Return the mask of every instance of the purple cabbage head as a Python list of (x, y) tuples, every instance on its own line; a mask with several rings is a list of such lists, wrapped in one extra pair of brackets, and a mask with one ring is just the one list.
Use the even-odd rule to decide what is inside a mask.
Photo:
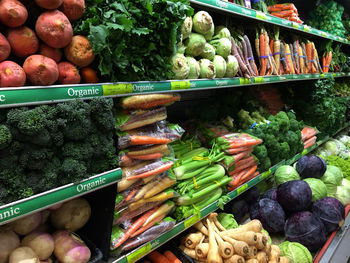
[(327, 169), (325, 161), (321, 158), (317, 156), (313, 155), (306, 155), (299, 159), (299, 160), (296, 165), (296, 169), (302, 179), (307, 178), (321, 178)]

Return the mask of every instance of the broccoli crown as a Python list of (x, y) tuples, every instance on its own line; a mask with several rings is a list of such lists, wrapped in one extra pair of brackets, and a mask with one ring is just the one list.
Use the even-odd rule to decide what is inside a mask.
[(267, 150), (265, 145), (259, 145), (254, 147), (254, 152), (253, 152), (254, 154), (259, 160), (261, 162), (266, 158), (267, 158), (268, 155)]
[(255, 123), (255, 121), (249, 114), (249, 112), (242, 109), (237, 113), (237, 117), (239, 118), (239, 123), (240, 127), (244, 130), (246, 130), (251, 127), (251, 125)]
[(279, 123), (280, 127), (280, 131), (285, 132), (289, 130), (290, 126), (290, 122), (288, 116), (284, 111), (281, 111), (275, 115), (275, 121), (277, 121)]
[(290, 130), (295, 131), (293, 132), (300, 131), (299, 123), (298, 121), (294, 119), (290, 119)]
[(102, 131), (113, 131), (115, 126), (114, 123), (115, 121), (113, 112), (114, 108), (113, 100), (111, 99), (99, 98), (95, 98), (90, 101), (91, 113), (91, 117), (98, 129)]
[[(77, 160), (75, 160), (71, 158), (65, 158), (63, 162), (61, 168), (61, 172), (62, 170), (61, 178), (64, 183), (71, 183), (73, 179), (73, 182), (77, 182), (86, 177), (87, 171), (87, 169), (84, 163)], [(62, 173), (65, 177), (66, 178), (62, 178), (62, 177)]]
[(254, 122), (261, 123), (262, 123), (266, 121), (266, 119), (259, 113), (261, 112), (255, 111), (251, 113), (252, 118), (256, 121)]
[(9, 146), (12, 141), (12, 136), (11, 132), (7, 126), (5, 125), (0, 125), (0, 150), (1, 150)]

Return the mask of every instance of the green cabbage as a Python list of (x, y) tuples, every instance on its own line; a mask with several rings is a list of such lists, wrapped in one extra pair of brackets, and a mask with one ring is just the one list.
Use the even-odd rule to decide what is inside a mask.
[(350, 145), (350, 136), (345, 135), (341, 135), (336, 138), (346, 146), (349, 147)]
[(219, 213), (217, 217), (218, 219), (218, 220), (223, 227), (228, 230), (231, 229), (237, 228), (239, 226), (234, 217), (232, 214), (224, 213)]
[(315, 178), (307, 178), (303, 180), (306, 182), (307, 182), (310, 187), (312, 191), (312, 202), (327, 196), (327, 188), (323, 181), (319, 179)]
[(285, 183), (285, 182), (295, 180), (299, 180), (300, 178), (300, 177), (295, 168), (291, 166), (287, 165), (283, 165), (278, 168), (275, 173), (275, 181), (276, 185), (279, 185)]
[(323, 149), (329, 153), (329, 155), (337, 156), (339, 154), (339, 150), (336, 143), (333, 141), (330, 140), (326, 142), (323, 147), (325, 148)]
[(285, 256), (289, 259), (290, 263), (311, 263), (313, 262), (311, 253), (309, 251), (306, 247), (299, 243), (295, 242), (293, 242), (285, 241), (279, 245), (281, 256)]
[(336, 198), (345, 206), (349, 204), (350, 204), (350, 181), (346, 179), (343, 179), (341, 185), (337, 187), (337, 191), (335, 195), (335, 199)]
[(343, 178), (343, 175), (341, 171), (338, 167), (330, 165), (327, 165), (327, 169), (325, 173), (320, 179), (323, 181), (327, 188), (327, 192), (328, 196), (330, 196), (334, 197), (334, 194), (335, 196), (337, 190), (337, 186), (340, 185)]

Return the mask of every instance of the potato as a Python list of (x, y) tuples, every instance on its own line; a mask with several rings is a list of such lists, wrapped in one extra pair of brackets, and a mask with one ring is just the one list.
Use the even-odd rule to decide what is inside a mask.
[(62, 62), (58, 64), (59, 78), (59, 83), (62, 84), (76, 84), (80, 83), (80, 76), (79, 71), (72, 63), (68, 62)]
[(16, 0), (3, 0), (1, 1), (0, 2), (0, 22), (9, 27), (18, 27), (23, 25), (26, 21), (28, 17), (28, 13), (27, 10), (24, 5), (20, 2)]
[(26, 75), (24, 71), (21, 66), (20, 67), (17, 63), (10, 61), (4, 61), (0, 63), (0, 87), (19, 87), (24, 85), (26, 81)]
[(7, 59), (9, 56), (11, 52), (11, 47), (8, 41), (3, 34), (0, 33), (0, 62), (1, 62)]
[(53, 59), (40, 55), (31, 55), (24, 61), (23, 68), (30, 82), (35, 85), (50, 85), (54, 83), (58, 80), (58, 68), (56, 63)]
[(62, 57), (62, 52), (61, 50), (57, 48), (53, 48), (43, 43), (41, 43), (39, 47), (39, 51), (38, 53), (44, 56), (48, 57), (52, 59), (57, 63), (58, 63), (61, 61)]
[(87, 66), (93, 62), (95, 56), (94, 56), (91, 45), (89, 41), (85, 36), (77, 35), (72, 38), (72, 40), (70, 43), (64, 50), (65, 55), (67, 59), (68, 60), (74, 64), (78, 66), (83, 67)]
[(63, 2), (62, 9), (63, 13), (67, 16), (69, 20), (74, 21), (79, 19), (84, 15), (85, 9), (85, 0), (64, 0)]
[(36, 4), (41, 7), (45, 9), (50, 9), (48, 10), (57, 9), (62, 4), (63, 0), (35, 0)]
[(12, 53), (16, 56), (19, 57), (26, 57), (35, 53), (36, 53), (39, 47), (39, 41), (34, 31), (29, 28), (25, 26), (24, 26), (16, 28), (10, 29), (9, 29), (7, 34), (7, 38), (11, 46)]
[(11, 230), (4, 229), (0, 229), (0, 241), (1, 239), (0, 246), (0, 263), (4, 263), (8, 262), (9, 256), (13, 250), (15, 250), (20, 244), (20, 240), (16, 233), (15, 233)]
[(63, 204), (60, 208), (56, 210), (51, 212), (51, 216), (50, 219), (53, 226), (57, 229), (63, 230), (76, 231), (81, 228), (86, 224), (90, 217), (91, 213), (91, 208), (89, 204), (85, 199), (81, 198), (77, 198), (69, 201)]
[(40, 263), (40, 260), (32, 249), (28, 247), (19, 247), (12, 252), (10, 256), (9, 263)]
[(41, 232), (38, 232), (34, 231), (28, 235), (23, 238), (21, 242), (21, 246), (25, 246), (29, 247), (33, 250), (40, 260), (43, 260), (49, 258), (52, 254), (54, 250), (54, 242), (53, 238), (50, 234)]
[(35, 30), (39, 38), (44, 42), (51, 47), (56, 48), (62, 48), (66, 46), (71, 42), (73, 34), (73, 30), (71, 24), (65, 14), (57, 10), (53, 10), (51, 11), (47, 11), (41, 14), (36, 21)]

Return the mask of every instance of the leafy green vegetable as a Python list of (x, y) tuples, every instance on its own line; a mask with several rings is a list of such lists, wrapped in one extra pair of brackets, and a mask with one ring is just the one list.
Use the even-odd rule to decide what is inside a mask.
[(239, 226), (234, 217), (234, 215), (226, 213), (219, 213), (217, 217), (218, 219), (218, 220), (223, 227), (228, 230), (231, 229), (237, 228)]
[(275, 179), (276, 185), (279, 185), (284, 183), (288, 181), (296, 180), (300, 180), (300, 177), (294, 167), (287, 165), (283, 165), (278, 168), (275, 173)]
[(327, 165), (331, 165), (336, 166), (340, 169), (343, 174), (344, 178), (349, 177), (350, 175), (350, 162), (347, 160), (345, 160), (338, 156), (328, 156), (323, 159), (326, 161)]
[(311, 263), (313, 262), (311, 253), (309, 251), (306, 247), (299, 243), (295, 242), (292, 242), (286, 241), (279, 245), (281, 256), (285, 256), (289, 259), (291, 263)]
[(169, 58), (173, 53), (180, 38), (182, 24), (186, 17), (192, 15), (193, 11), (189, 5), (188, 0), (135, 0), (131, 1), (125, 0), (116, 1), (110, 0), (87, 0), (86, 3), (87, 8), (83, 19), (79, 20), (74, 26), (75, 32), (87, 36), (92, 45), (94, 53), (99, 57), (99, 69), (102, 75), (107, 81), (146, 80), (172, 79), (172, 72)]
[(327, 188), (323, 181), (319, 179), (315, 178), (307, 178), (303, 180), (306, 182), (307, 182), (310, 187), (312, 191), (312, 200), (313, 202), (317, 200), (327, 196)]
[(340, 185), (343, 178), (343, 175), (341, 171), (338, 167), (330, 165), (327, 165), (327, 169), (325, 173), (320, 179), (323, 181), (327, 188), (327, 192), (328, 196), (334, 196), (336, 192), (338, 184), (339, 185)]

